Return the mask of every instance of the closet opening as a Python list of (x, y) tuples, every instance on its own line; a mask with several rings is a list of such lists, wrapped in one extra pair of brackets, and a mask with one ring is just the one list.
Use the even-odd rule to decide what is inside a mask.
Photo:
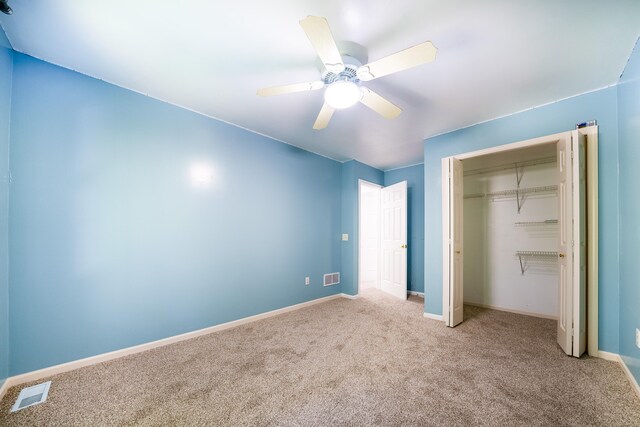
[(589, 355), (597, 353), (597, 125), (577, 130), (460, 155), (443, 159), (443, 321), (452, 328), (464, 320), (464, 304), (557, 320), (557, 342), (566, 354), (578, 357), (588, 349)]
[(556, 143), (547, 143), (463, 160), (463, 230), (465, 254), (463, 265), (463, 304), (552, 319), (557, 319), (558, 294), (558, 188)]

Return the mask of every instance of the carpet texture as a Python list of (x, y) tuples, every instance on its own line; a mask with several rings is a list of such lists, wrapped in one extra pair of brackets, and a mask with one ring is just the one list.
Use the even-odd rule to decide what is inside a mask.
[(564, 355), (555, 342), (556, 325), (554, 321), (466, 306), (464, 323), (453, 329), (422, 316), (422, 300), (414, 296), (404, 303), (372, 290), (358, 300), (339, 299), (198, 338), (55, 376), (47, 402), (10, 415), (9, 411), (23, 385), (11, 389), (0, 404), (0, 426), (67, 425), (90, 426), (168, 425), (269, 426), (368, 425), (575, 425), (638, 426), (640, 421), (640, 402), (617, 363), (586, 357), (576, 359)]

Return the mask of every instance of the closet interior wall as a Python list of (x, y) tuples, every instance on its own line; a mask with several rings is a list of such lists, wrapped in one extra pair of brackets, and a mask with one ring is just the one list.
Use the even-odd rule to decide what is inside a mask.
[[(465, 246), (464, 267), (464, 301), (469, 304), (490, 307), (555, 319), (557, 314), (558, 267), (557, 263), (558, 235), (557, 160), (554, 154), (543, 158), (520, 159), (520, 162), (484, 169), (468, 169), (468, 161), (464, 160), (464, 242)], [(498, 153), (489, 163), (500, 164), (500, 157), (504, 154)]]

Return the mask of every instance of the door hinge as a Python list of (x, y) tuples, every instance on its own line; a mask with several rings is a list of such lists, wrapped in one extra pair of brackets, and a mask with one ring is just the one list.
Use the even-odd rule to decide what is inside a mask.
[(572, 321), (571, 332), (571, 336), (573, 339), (574, 335), (574, 324)]

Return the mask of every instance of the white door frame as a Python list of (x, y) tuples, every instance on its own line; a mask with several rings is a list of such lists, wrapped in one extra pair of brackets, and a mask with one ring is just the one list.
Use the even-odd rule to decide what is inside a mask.
[(598, 180), (599, 176), (598, 167), (598, 126), (592, 126), (578, 130), (581, 134), (586, 135), (586, 175), (587, 181), (586, 186), (587, 204), (586, 208), (587, 218), (586, 224), (587, 240), (587, 353), (591, 356), (597, 357), (599, 353), (598, 340), (598, 321), (599, 317), (598, 290), (598, 273), (599, 269), (598, 250)]
[[(598, 231), (598, 126), (591, 126), (577, 130), (580, 134), (586, 136), (587, 172), (587, 239), (588, 243), (587, 258), (587, 351), (590, 356), (598, 357)], [(448, 325), (449, 313), (449, 272), (450, 258), (448, 237), (449, 219), (449, 189), (448, 176), (445, 180), (445, 161), (448, 166), (450, 157), (460, 160), (491, 154), (556, 142), (560, 140), (566, 132), (497, 146), (475, 151), (463, 153), (447, 157), (442, 159), (443, 170), (442, 185), (442, 215), (443, 239), (442, 243), (443, 267), (443, 306), (442, 310), (444, 323)]]
[[(381, 190), (383, 186), (361, 179), (358, 179), (358, 219), (357, 223), (358, 229), (357, 267), (358, 271), (357, 292), (357, 296), (359, 294), (361, 289), (360, 284), (362, 275), (361, 272), (361, 264), (360, 260), (361, 256), (362, 234), (361, 232), (362, 228), (361, 224), (362, 218), (361, 200), (362, 192), (362, 187), (369, 187)], [(378, 245), (377, 264), (378, 265), (376, 281), (379, 287), (381, 279), (380, 275), (381, 257), (380, 245)], [(377, 213), (380, 218), (380, 206)], [(380, 227), (378, 227), (379, 238), (380, 236)]]

